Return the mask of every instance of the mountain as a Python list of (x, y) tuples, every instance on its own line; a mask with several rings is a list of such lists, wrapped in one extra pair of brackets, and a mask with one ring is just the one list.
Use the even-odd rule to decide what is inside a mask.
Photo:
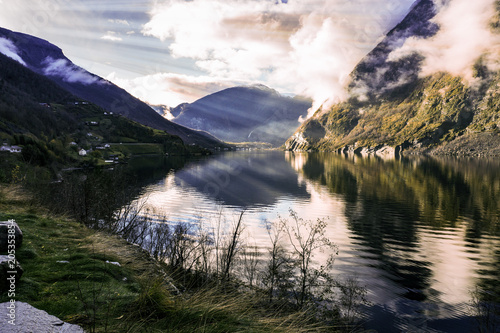
[(431, 20), (436, 16), (436, 8), (433, 0), (421, 0), (415, 2), (407, 16), (393, 29), (389, 32), (383, 40), (366, 56), (361, 61), (355, 68), (351, 74), (351, 81), (348, 88), (352, 95), (365, 95), (362, 97), (370, 99), (378, 98), (380, 94), (390, 91), (396, 84), (396, 86), (402, 81), (411, 82), (417, 79), (423, 57), (416, 53), (403, 57), (397, 60), (389, 60), (389, 55), (395, 50), (401, 47), (408, 38), (429, 38), (434, 36), (439, 30), (439, 26)]
[[(351, 74), (351, 79), (347, 89), (351, 98), (326, 110), (319, 110), (298, 129), (284, 144), (286, 150), (318, 150), (361, 153), (366, 154), (397, 154), (401, 152), (410, 152), (455, 155), (500, 155), (500, 73), (487, 67), (483, 56), (470, 66), (473, 73), (473, 84), (458, 75), (441, 71), (425, 75), (421, 72), (425, 57), (418, 52), (412, 52), (397, 58), (391, 57), (391, 53), (402, 47), (407, 40), (432, 40), (441, 29), (434, 21), (437, 10), (432, 0), (421, 0), (416, 2), (404, 20), (388, 33), (384, 40), (358, 64)], [(497, 35), (500, 26), (497, 13), (497, 20), (489, 23)]]
[(286, 97), (263, 85), (235, 87), (223, 90), (200, 99), (190, 104), (182, 104), (175, 108), (171, 109), (171, 113), (177, 116), (172, 120), (179, 124), (192, 128), (209, 132), (220, 139), (229, 142), (268, 142), (275, 146), (281, 146), (300, 124), (299, 118), (304, 117), (311, 106), (311, 101), (303, 99)]
[[(34, 72), (17, 61), (0, 53), (0, 145), (22, 145), (21, 154), (2, 153), (0, 160), (0, 182), (13, 180), (11, 170), (17, 166), (22, 169), (25, 176), (29, 175), (41, 181), (51, 173), (53, 177), (63, 167), (101, 164), (112, 157), (125, 157), (131, 155), (169, 153), (183, 155), (205, 153), (207, 151), (196, 146), (187, 145), (178, 137), (164, 131), (156, 130), (116, 114), (112, 115), (100, 107), (76, 97), (45, 76)], [(91, 153), (85, 158), (78, 154), (81, 149)]]
[(70, 93), (80, 98), (91, 102), (103, 108), (109, 112), (122, 115), (141, 124), (179, 136), (188, 144), (194, 143), (206, 147), (211, 147), (221, 145), (220, 141), (206, 133), (192, 130), (171, 122), (161, 116), (146, 104), (110, 82), (90, 73), (74, 64), (65, 56), (60, 48), (40, 38), (0, 28), (0, 40), (8, 47), (2, 49), (10, 50), (11, 56), (18, 57), (17, 61), (33, 71), (45, 76)]

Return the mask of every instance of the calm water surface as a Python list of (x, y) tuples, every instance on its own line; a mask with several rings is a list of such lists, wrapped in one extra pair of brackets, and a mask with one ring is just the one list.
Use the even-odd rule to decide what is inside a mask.
[(230, 221), (245, 208), (246, 242), (251, 245), (267, 246), (268, 238), (264, 225), (264, 220), (275, 221), (279, 215), (286, 217), (290, 208), (306, 219), (327, 218), (329, 236), (340, 249), (335, 262), (335, 272), (339, 277), (354, 276), (368, 289), (367, 327), (382, 332), (474, 332), (474, 322), (468, 318), (471, 291), (478, 287), (489, 290), (497, 297), (500, 293), (500, 160), (441, 159), (420, 157), (385, 160), (373, 157), (346, 156), (322, 153), (258, 152), (233, 152), (189, 162), (181, 169), (158, 171), (143, 189), (141, 196), (150, 206), (167, 213), (172, 222), (198, 223), (200, 217), (206, 220), (214, 219), (219, 211)]

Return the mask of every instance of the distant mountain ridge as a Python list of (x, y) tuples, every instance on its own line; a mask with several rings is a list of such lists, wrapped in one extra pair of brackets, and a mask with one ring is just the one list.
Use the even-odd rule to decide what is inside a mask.
[[(349, 99), (326, 110), (319, 110), (288, 139), (284, 147), (289, 150), (318, 150), (352, 152), (364, 154), (395, 154), (408, 151), (458, 155), (500, 155), (500, 72), (488, 69), (479, 58), (471, 67), (474, 73), (475, 85), (468, 85), (463, 78), (446, 72), (437, 72), (422, 78), (420, 71), (425, 57), (417, 52), (410, 53), (396, 59), (391, 59), (390, 54), (401, 47), (408, 38), (425, 39), (433, 38), (441, 29), (434, 21), (437, 9), (432, 0), (418, 0), (404, 19), (357, 65), (351, 74), (351, 82), (347, 88), (350, 95)], [(490, 22), (495, 34), (500, 34), (499, 22)]]
[(192, 128), (209, 132), (220, 139), (229, 142), (268, 142), (275, 146), (281, 146), (300, 124), (299, 118), (307, 116), (307, 111), (311, 106), (310, 100), (282, 96), (276, 91), (263, 85), (255, 85), (229, 88), (204, 97), (190, 104), (184, 103), (169, 111), (176, 116), (173, 121), (179, 124)]
[(147, 126), (165, 131), (171, 134), (181, 137), (183, 141), (189, 144), (194, 143), (206, 147), (219, 146), (221, 142), (207, 133), (192, 130), (171, 122), (161, 116), (145, 103), (134, 97), (124, 90), (109, 82), (75, 65), (65, 56), (60, 48), (42, 39), (22, 33), (14, 32), (0, 27), (0, 37), (9, 40), (17, 49), (18, 54), (22, 59), (27, 67), (37, 73), (47, 77), (64, 89), (76, 96), (94, 103), (107, 110), (124, 116)]

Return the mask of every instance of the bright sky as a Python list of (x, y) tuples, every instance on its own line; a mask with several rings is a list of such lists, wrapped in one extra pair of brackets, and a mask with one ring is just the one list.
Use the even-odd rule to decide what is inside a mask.
[(327, 100), (333, 101), (344, 96), (342, 87), (347, 76), (359, 60), (375, 46), (380, 39), (406, 15), (415, 0), (171, 0), (0, 0), (0, 27), (35, 35), (62, 48), (66, 56), (76, 64), (119, 85), (146, 102), (174, 106), (184, 102), (191, 102), (206, 95), (231, 86), (262, 83), (285, 94), (299, 94), (314, 98), (317, 107)]

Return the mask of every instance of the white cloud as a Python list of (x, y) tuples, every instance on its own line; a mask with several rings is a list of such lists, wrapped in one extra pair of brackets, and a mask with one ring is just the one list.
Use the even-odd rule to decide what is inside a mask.
[(168, 104), (168, 106), (173, 107), (185, 102), (193, 102), (203, 96), (240, 84), (246, 83), (242, 82), (227, 81), (222, 78), (214, 78), (206, 76), (198, 77), (168, 73), (159, 73), (136, 78), (131, 80), (118, 78), (115, 73), (112, 73), (105, 78), (119, 86), (138, 98), (150, 104), (155, 105)]
[(108, 19), (108, 22), (118, 24), (129, 26), (130, 25), (128, 21), (127, 20), (119, 19)]
[(95, 83), (102, 83), (104, 82), (97, 77), (92, 75), (83, 69), (79, 67), (74, 65), (65, 59), (58, 59), (56, 60), (48, 56), (42, 63), (46, 66), (44, 70), (45, 75), (61, 77), (64, 81), (71, 83), (79, 82), (83, 84), (88, 85)]
[(12, 41), (9, 40), (5, 38), (0, 38), (0, 53), (1, 53), (14, 60), (25, 66), (27, 66), (23, 59), (19, 56), (17, 48)]
[(498, 59), (500, 54), (500, 37), (492, 32), (489, 24), (495, 12), (494, 6), (495, 0), (453, 0), (441, 5), (438, 13), (433, 21), (440, 26), (440, 30), (434, 37), (426, 39), (411, 38), (407, 40), (401, 48), (392, 52), (389, 59), (394, 60), (415, 52), (421, 53), (425, 58), (420, 75), (426, 76), (439, 71), (445, 71), (462, 77), (467, 80), (472, 80), (473, 71), (472, 66), (479, 57), (485, 54), (490, 66), (499, 67), (493, 59)]
[(101, 39), (115, 42), (120, 41), (124, 40), (121, 37), (117, 36), (117, 33), (113, 31), (107, 31), (106, 35), (105, 35), (99, 38)]
[(261, 0), (171, 0), (160, 3), (156, 2), (150, 14), (151, 18), (142, 31), (146, 35), (156, 37), (169, 43), (171, 55), (178, 58), (190, 58), (195, 60), (197, 67), (211, 77), (233, 81), (254, 80), (264, 82), (282, 92), (301, 94), (314, 98), (316, 107), (344, 97), (344, 80), (361, 58), (372, 49), (383, 35), (404, 17), (414, 0), (301, 0), (290, 0), (286, 3)]

